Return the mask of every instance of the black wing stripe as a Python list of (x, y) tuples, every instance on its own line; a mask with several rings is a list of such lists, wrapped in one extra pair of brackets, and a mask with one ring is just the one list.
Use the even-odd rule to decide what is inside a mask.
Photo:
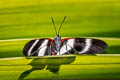
[(92, 39), (85, 39), (85, 45), (83, 49), (79, 52), (78, 51), (79, 54), (86, 53), (90, 48), (92, 44), (91, 41), (92, 43)]
[(32, 53), (36, 51), (41, 45), (43, 43), (44, 39), (39, 39), (38, 43), (35, 45), (31, 52)]
[(30, 56), (31, 52), (35, 46), (39, 41), (39, 39), (35, 40), (35, 41), (32, 45), (28, 51), (28, 56)]
[(104, 51), (107, 47), (107, 45), (104, 41), (96, 39), (92, 39), (92, 44), (88, 52), (86, 53), (100, 53)]
[(76, 50), (74, 51), (80, 52), (84, 49), (85, 45), (85, 38), (75, 38), (75, 40), (74, 47), (72, 47)]
[(32, 40), (26, 44), (25, 45), (23, 50), (23, 54), (26, 56), (28, 56), (28, 51), (36, 40)]
[[(49, 40), (45, 39), (39, 48), (38, 55), (39, 56), (44, 56), (47, 48), (48, 46), (47, 47)], [(40, 48), (41, 48), (41, 49), (40, 50)]]
[[(95, 54), (95, 53), (100, 53), (103, 52), (107, 48), (107, 44), (104, 41), (101, 40), (98, 40), (98, 39), (89, 39), (89, 38), (87, 39), (87, 38), (76, 38), (76, 41), (74, 46), (74, 49), (77, 51), (78, 54)], [(85, 40), (83, 41), (83, 40)], [(84, 42), (84, 41), (86, 41)]]
[(96, 45), (104, 49), (107, 48), (107, 45), (104, 41), (96, 39), (93, 39), (92, 42), (93, 45)]

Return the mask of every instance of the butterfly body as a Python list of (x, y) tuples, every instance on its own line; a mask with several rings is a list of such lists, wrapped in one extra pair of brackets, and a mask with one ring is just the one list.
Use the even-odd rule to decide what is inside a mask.
[(59, 53), (60, 49), (62, 45), (61, 37), (58, 35), (53, 39), (53, 45), (52, 46), (54, 54), (55, 53)]

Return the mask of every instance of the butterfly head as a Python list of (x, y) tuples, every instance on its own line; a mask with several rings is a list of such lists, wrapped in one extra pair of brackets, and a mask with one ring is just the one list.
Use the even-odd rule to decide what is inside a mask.
[(59, 41), (60, 39), (61, 41), (61, 36), (57, 35), (56, 35), (54, 39), (55, 40)]
[(53, 49), (55, 53), (58, 53), (60, 50), (62, 44), (61, 37), (60, 35), (59, 37), (60, 30), (62, 26), (62, 25), (64, 22), (66, 18), (66, 16), (65, 16), (58, 30), (57, 32), (57, 30), (53, 19), (52, 17), (52, 21), (56, 34), (55, 38), (53, 40), (53, 48), (55, 49)]

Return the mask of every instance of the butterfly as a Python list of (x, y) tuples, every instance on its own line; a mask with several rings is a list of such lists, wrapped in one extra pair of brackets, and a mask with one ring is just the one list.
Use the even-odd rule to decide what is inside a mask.
[(63, 40), (59, 34), (61, 28), (66, 18), (66, 16), (65, 16), (58, 30), (57, 32), (57, 30), (53, 19), (52, 17), (52, 21), (56, 34), (56, 35), (53, 39), (49, 38), (45, 38), (35, 39), (30, 41), (26, 44), (25, 45), (23, 49), (23, 52), (24, 56), (46, 56), (61, 55), (76, 54), (94, 54), (103, 52), (107, 47), (107, 43), (103, 41), (98, 39), (88, 38), (81, 38), (77, 37), (65, 38)]

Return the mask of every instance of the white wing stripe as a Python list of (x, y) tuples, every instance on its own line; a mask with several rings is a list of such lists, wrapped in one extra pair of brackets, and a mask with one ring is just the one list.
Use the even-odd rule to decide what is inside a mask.
[(31, 47), (28, 52), (28, 56), (30, 56), (30, 54), (35, 45), (37, 44), (39, 40), (36, 40)]
[(71, 45), (69, 46), (73, 48), (73, 47), (75, 39), (69, 39), (67, 43), (67, 45)]
[(85, 45), (84, 49), (80, 52), (77, 52), (81, 54), (87, 52), (89, 49), (91, 45), (91, 39), (86, 39), (85, 41)]
[[(48, 40), (44, 40), (44, 42), (42, 44), (39, 48), (40, 50), (39, 49), (38, 56), (44, 56), (47, 46), (48, 42)], [(42, 49), (40, 49), (40, 48), (41, 48)]]
[[(66, 44), (61, 47), (60, 51), (60, 55), (65, 53), (71, 49), (72, 48), (73, 48), (74, 43), (75, 39), (69, 39)], [(59, 55), (59, 52), (56, 54)], [(67, 46), (67, 50), (66, 48)]]

